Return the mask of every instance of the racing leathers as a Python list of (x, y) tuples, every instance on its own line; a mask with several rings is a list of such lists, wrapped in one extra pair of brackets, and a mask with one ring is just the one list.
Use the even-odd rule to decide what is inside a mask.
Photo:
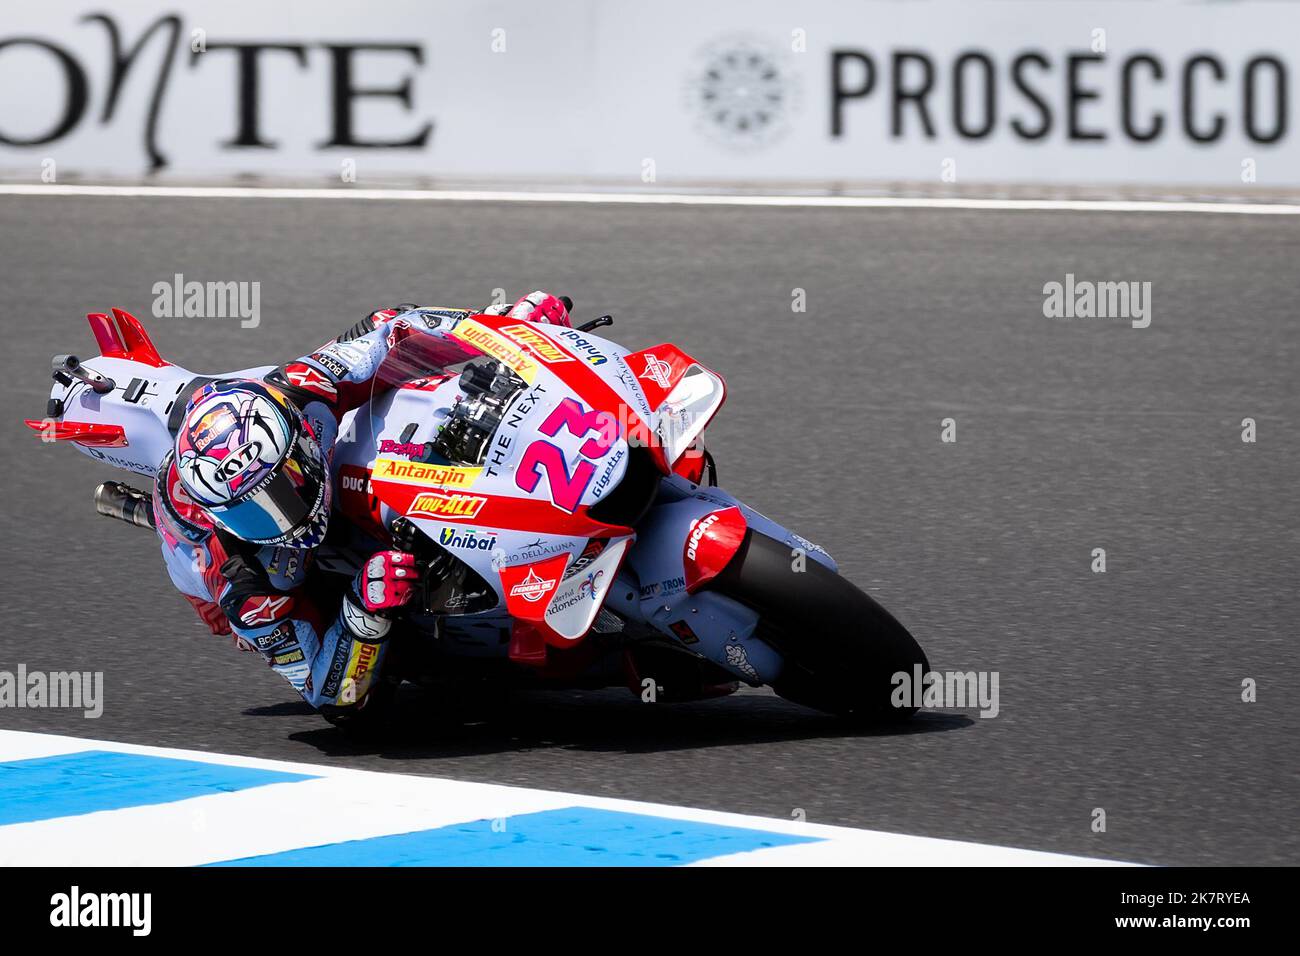
[[(187, 494), (172, 453), (161, 464), (154, 488), (154, 511), (164, 559), (172, 580), (215, 634), (231, 634), (240, 650), (256, 651), (313, 706), (328, 715), (349, 713), (365, 706), (384, 664), (392, 611), (408, 602), (419, 577), (411, 554), (381, 549), (365, 560), (351, 587), (341, 594), (314, 565), (314, 550), (245, 542), (215, 524), (211, 513)], [(330, 461), (344, 414), (370, 399), (373, 378), (391, 347), (412, 331), (415, 305), (377, 311), (328, 344), (265, 375), (263, 382), (295, 406)], [(556, 297), (536, 291), (510, 307), (484, 310), (515, 315), (526, 320), (569, 325), (567, 310)], [(469, 315), (474, 310), (439, 310), (448, 315)]]

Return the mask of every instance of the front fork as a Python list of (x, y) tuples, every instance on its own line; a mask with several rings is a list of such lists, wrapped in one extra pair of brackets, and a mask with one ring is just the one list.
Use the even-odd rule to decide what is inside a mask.
[(709, 579), (723, 567), (739, 545), (745, 528), (789, 544), (793, 561), (814, 559), (836, 571), (835, 563), (825, 551), (774, 522), (719, 488), (698, 486), (676, 475), (664, 480), (658, 500), (637, 527), (637, 538), (619, 574), (620, 587), (612, 588), (607, 602), (612, 610), (629, 619), (646, 623), (692, 652), (706, 658), (753, 687), (771, 683), (780, 675), (784, 660), (777, 650), (754, 635), (760, 618), (756, 611), (710, 588)]

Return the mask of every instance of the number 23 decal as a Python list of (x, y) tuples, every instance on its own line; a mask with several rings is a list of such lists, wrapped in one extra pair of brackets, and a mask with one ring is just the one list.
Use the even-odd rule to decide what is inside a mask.
[(575, 512), (583, 495), (597, 472), (593, 461), (604, 457), (616, 440), (617, 430), (608, 427), (612, 417), (602, 412), (587, 410), (573, 398), (565, 398), (547, 417), (538, 428), (541, 433), (551, 437), (557, 436), (562, 426), (579, 439), (594, 431), (599, 435), (586, 440), (578, 451), (585, 460), (580, 460), (570, 474), (561, 448), (544, 439), (537, 439), (525, 449), (515, 473), (516, 484), (525, 491), (533, 493), (542, 477), (546, 478), (551, 498), (555, 506), (568, 513)]

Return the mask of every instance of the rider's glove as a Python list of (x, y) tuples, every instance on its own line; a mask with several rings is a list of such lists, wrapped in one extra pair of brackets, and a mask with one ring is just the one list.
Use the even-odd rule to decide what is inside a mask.
[(412, 599), (419, 580), (414, 555), (399, 551), (383, 551), (373, 554), (366, 562), (354, 580), (354, 591), (363, 609), (371, 613), (376, 613), (395, 610), (404, 606)]
[(389, 615), (410, 602), (420, 581), (419, 569), (415, 565), (415, 556), (404, 551), (376, 551), (365, 562), (352, 581), (351, 592), (343, 595), (343, 625), (357, 640), (375, 642), (384, 640), (393, 624)]
[(354, 579), (350, 593), (345, 596), (342, 607), (343, 624), (358, 639), (368, 642), (383, 641), (391, 627), (390, 613), (410, 602), (414, 594), (419, 578), (413, 554), (397, 551), (376, 552), (365, 563)]
[(567, 308), (559, 298), (541, 290), (537, 290), (521, 298), (508, 310), (503, 306), (494, 306), (484, 311), (490, 314), (505, 314), (511, 317), (533, 322), (571, 327), (571, 322)]

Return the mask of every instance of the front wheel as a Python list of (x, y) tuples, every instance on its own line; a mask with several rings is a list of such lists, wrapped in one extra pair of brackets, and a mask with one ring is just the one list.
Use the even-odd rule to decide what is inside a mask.
[(910, 717), (917, 708), (893, 706), (894, 674), (912, 674), (916, 665), (928, 672), (928, 659), (913, 637), (892, 615), (852, 583), (815, 560), (797, 561), (789, 546), (750, 529), (728, 567), (711, 582), (710, 588), (752, 608), (761, 614), (756, 636), (774, 646), (784, 656), (784, 669), (772, 688), (782, 697), (808, 707), (859, 720), (882, 722)]

